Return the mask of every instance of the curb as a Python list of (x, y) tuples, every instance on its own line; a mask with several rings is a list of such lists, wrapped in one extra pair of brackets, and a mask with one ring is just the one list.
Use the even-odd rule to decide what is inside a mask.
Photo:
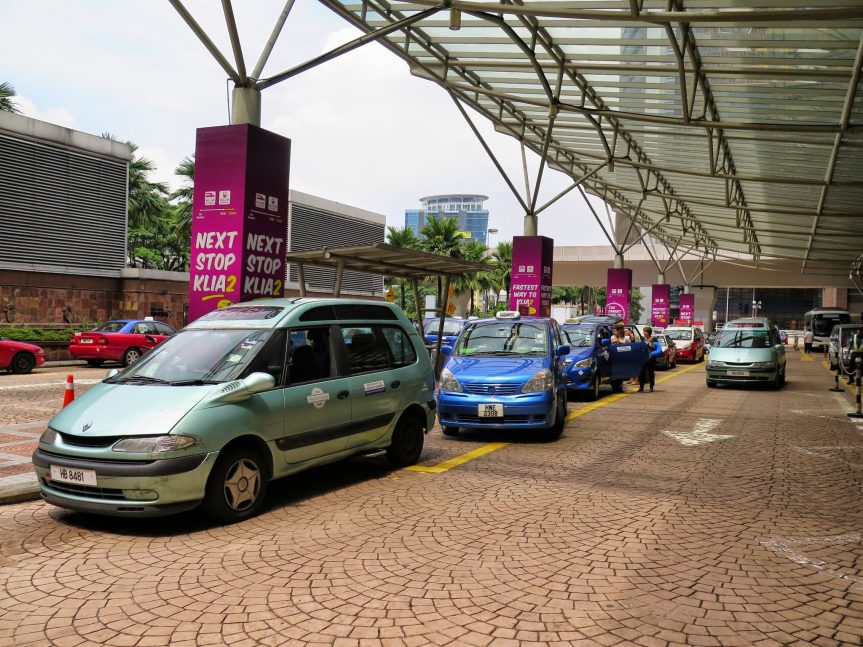
[(21, 476), (26, 478), (10, 477), (4, 479), (0, 479), (0, 506), (10, 504), (37, 500), (40, 498), (39, 487), (35, 474), (30, 473), (26, 473)]

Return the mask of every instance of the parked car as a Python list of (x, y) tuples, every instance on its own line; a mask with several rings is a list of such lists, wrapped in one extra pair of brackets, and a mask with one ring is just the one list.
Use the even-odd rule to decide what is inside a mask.
[(437, 394), (437, 410), (444, 435), (457, 435), (460, 428), (479, 429), (524, 428), (544, 431), (552, 437), (558, 437), (563, 432), (567, 411), (566, 385), (562, 359), (570, 352), (570, 346), (563, 341), (557, 321), (547, 318), (521, 318), (516, 311), (498, 312), (495, 318), (472, 321), (465, 326), (454, 347), (444, 347), (444, 353), (448, 358), (441, 373)]
[(648, 358), (648, 349), (642, 338), (637, 326), (629, 326), (635, 338), (631, 344), (610, 345), (611, 329), (609, 324), (584, 322), (579, 324), (564, 324), (560, 326), (565, 343), (569, 343), (570, 351), (564, 360), (564, 369), (568, 389), (585, 394), (589, 400), (594, 400), (599, 397), (600, 385), (604, 383), (611, 385), (612, 391), (619, 392), (625, 380), (638, 377)]
[(121, 372), (115, 370), (51, 419), (32, 458), (43, 498), (59, 507), (114, 516), (153, 516), (188, 510), (202, 504), (208, 514), (231, 523), (252, 516), (261, 509), (270, 480), (355, 455), (384, 453), (397, 468), (414, 463), (421, 454), (425, 434), (434, 424), (434, 374), (422, 341), (402, 311), (393, 304), (343, 299), (292, 298), (264, 300), (229, 306), (203, 316)]
[(705, 355), (704, 338), (702, 331), (699, 327), (683, 326), (673, 326), (665, 329), (664, 334), (676, 343), (677, 361), (683, 361), (698, 362), (703, 360)]
[(863, 325), (859, 324), (843, 324), (834, 326), (831, 332), (828, 344), (828, 362), (831, 371), (837, 370), (840, 365), (840, 357), (842, 362), (843, 374), (848, 375), (854, 371), (854, 367), (851, 363), (851, 343), (854, 334), (863, 335)]
[(12, 373), (19, 374), (26, 374), (31, 372), (33, 368), (42, 366), (45, 360), (44, 350), (38, 346), (32, 344), (0, 338), (0, 369), (6, 369)]
[(83, 359), (91, 366), (100, 366), (106, 361), (120, 362), (124, 366), (128, 366), (136, 361), (146, 352), (175, 333), (175, 329), (166, 323), (149, 319), (119, 319), (109, 321), (92, 331), (75, 333), (69, 348), (70, 353), (74, 359)]
[[(448, 317), (444, 319), (443, 335), (441, 344), (451, 346), (455, 344), (456, 339), (468, 321), (462, 318)], [(436, 344), (440, 325), (440, 318), (430, 318), (423, 321), (423, 327), (425, 335), (425, 341), (429, 344)]]
[(666, 370), (676, 367), (676, 347), (675, 342), (666, 335), (662, 334), (658, 335), (654, 335), (660, 345), (662, 353), (656, 357), (656, 368)]
[(775, 388), (781, 388), (786, 380), (786, 358), (784, 345), (780, 341), (778, 331), (770, 320), (762, 318), (751, 318), (729, 322), (723, 329), (712, 349), (707, 364), (707, 372), (706, 383), (709, 388), (721, 383), (756, 383), (767, 384)]

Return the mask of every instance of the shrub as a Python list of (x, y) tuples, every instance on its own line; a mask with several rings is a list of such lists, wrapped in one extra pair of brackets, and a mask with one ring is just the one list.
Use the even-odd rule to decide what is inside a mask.
[(70, 341), (73, 333), (93, 329), (92, 323), (85, 325), (77, 325), (60, 328), (45, 328), (36, 326), (16, 325), (4, 326), (0, 327), (0, 337), (7, 339), (16, 341), (43, 342), (55, 341), (66, 342)]

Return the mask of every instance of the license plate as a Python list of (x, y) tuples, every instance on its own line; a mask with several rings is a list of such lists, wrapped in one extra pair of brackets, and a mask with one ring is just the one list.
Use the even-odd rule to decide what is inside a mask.
[(728, 373), (729, 376), (749, 376), (750, 372), (747, 370), (729, 370)]
[(97, 486), (97, 481), (96, 471), (92, 470), (64, 467), (52, 465), (50, 467), (52, 480), (68, 483), (80, 485)]
[(93, 339), (91, 338), (82, 338), (80, 341), (80, 343), (85, 344), (91, 344), (93, 343)]
[(503, 417), (504, 413), (502, 404), (481, 404), (478, 408), (478, 416), (481, 418), (496, 418)]

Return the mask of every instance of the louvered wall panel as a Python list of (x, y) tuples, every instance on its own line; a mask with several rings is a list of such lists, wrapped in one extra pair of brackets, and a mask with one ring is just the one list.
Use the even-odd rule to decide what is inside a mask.
[(64, 147), (0, 134), (0, 267), (5, 263), (27, 263), (99, 271), (122, 269), (125, 265), (127, 167), (124, 163)]
[[(385, 232), (385, 225), (343, 216), (327, 211), (294, 202), (291, 208), (291, 231), (290, 251), (297, 252), (319, 249), (325, 246), (333, 247), (354, 246), (384, 242)], [(342, 281), (342, 289), (381, 296), (383, 289), (383, 277), (345, 270)], [(319, 291), (332, 291), (335, 277), (335, 270), (310, 266), (305, 266), (305, 279), (310, 290)], [(296, 267), (291, 264), (289, 281), (296, 283), (298, 279)]]

